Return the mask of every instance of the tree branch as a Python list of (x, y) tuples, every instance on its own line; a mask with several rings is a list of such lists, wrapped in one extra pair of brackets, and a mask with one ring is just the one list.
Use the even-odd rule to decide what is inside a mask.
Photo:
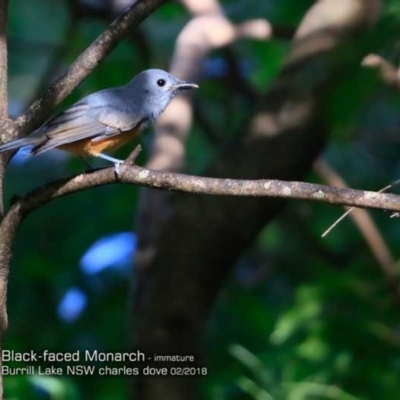
[(201, 177), (175, 173), (164, 172), (146, 169), (135, 165), (120, 165), (120, 176), (115, 175), (114, 167), (99, 169), (65, 178), (51, 182), (32, 191), (14, 201), (0, 225), (0, 237), (4, 237), (10, 229), (10, 221), (15, 221), (17, 214), (21, 221), (33, 211), (40, 207), (57, 198), (75, 193), (75, 192), (104, 185), (117, 183), (138, 185), (156, 189), (185, 193), (221, 196), (255, 197), (278, 198), (313, 201), (341, 205), (378, 209), (389, 211), (400, 212), (400, 195), (388, 194), (302, 182), (294, 182), (278, 180), (248, 180)]
[[(23, 136), (41, 124), (60, 102), (85, 78), (90, 74), (93, 70), (116, 45), (125, 36), (151, 13), (168, 0), (141, 0), (136, 2), (123, 13), (74, 61), (69, 68), (47, 91), (44, 96), (34, 102), (23, 115), (20, 116), (15, 122), (19, 131), (18, 134)], [(13, 133), (13, 137), (17, 134)]]

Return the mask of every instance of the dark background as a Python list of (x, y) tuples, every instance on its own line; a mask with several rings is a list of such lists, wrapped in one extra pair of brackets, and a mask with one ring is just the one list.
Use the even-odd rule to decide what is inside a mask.
[[(366, 243), (357, 226), (348, 218), (323, 240), (320, 235), (344, 212), (340, 206), (291, 201), (273, 221), (252, 235), (240, 257), (232, 256), (232, 270), (212, 307), (201, 346), (201, 354), (210, 373), (200, 384), (205, 398), (215, 400), (398, 399), (400, 395), (400, 327), (397, 277), (385, 274), (383, 264), (374, 255), (374, 243)], [(25, 222), (15, 243), (8, 294), (9, 330), (3, 348), (19, 351), (49, 349), (53, 351), (74, 351), (78, 349), (125, 350), (131, 336), (128, 309), (132, 265), (137, 243), (136, 225), (140, 187), (113, 185), (84, 191), (55, 201), (36, 211)], [(195, 117), (186, 146), (184, 171), (200, 175), (242, 136), (258, 106), (256, 97), (270, 87), (289, 52), (291, 36), (313, 1), (232, 0), (220, 2), (228, 17), (236, 23), (255, 18), (266, 18), (286, 31), (267, 40), (244, 39), (210, 53), (202, 60), (200, 88), (194, 95)], [(348, 78), (343, 79), (324, 97), (329, 138), (322, 157), (351, 187), (377, 190), (400, 176), (399, 116), (400, 106), (398, 92), (388, 89), (374, 70), (357, 67)], [(10, 2), (9, 31), (10, 114), (15, 117), (105, 29), (119, 8), (116, 2), (84, 2), (53, 0), (14, 0)], [(124, 84), (141, 70), (152, 67), (168, 69), (176, 38), (190, 16), (181, 4), (173, 2), (165, 5), (144, 22), (136, 33), (122, 42), (73, 93), (61, 108), (92, 92), (108, 87)], [(122, 399), (128, 395), (125, 377), (5, 377), (5, 399)], [(5, 183), (6, 199), (68, 174), (81, 172), (85, 167), (81, 160), (63, 152), (52, 151), (34, 159), (19, 153), (10, 164)], [(400, 16), (400, 2), (394, 0), (385, 2), (379, 23), (375, 29), (373, 49), (394, 64), (398, 65), (399, 43), (394, 28)], [(371, 215), (391, 255), (393, 271), (398, 274), (399, 220), (382, 211), (373, 211)], [(146, 163), (152, 142), (151, 135), (142, 135), (143, 150), (137, 162), (140, 166)], [(315, 167), (303, 177), (307, 181), (326, 182)], [(230, 78), (234, 64), (250, 93)], [(133, 144), (113, 155), (122, 159), (132, 150)], [(179, 237), (174, 245), (185, 248), (185, 237)], [(105, 164), (101, 161), (88, 160), (97, 167)]]

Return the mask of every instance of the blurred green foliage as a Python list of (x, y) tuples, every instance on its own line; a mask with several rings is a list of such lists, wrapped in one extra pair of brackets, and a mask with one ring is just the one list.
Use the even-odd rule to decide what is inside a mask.
[[(206, 398), (212, 400), (326, 400), (397, 400), (400, 396), (400, 327), (399, 308), (378, 264), (357, 229), (347, 218), (324, 240), (319, 236), (343, 211), (338, 207), (297, 202), (289, 205), (283, 215), (263, 231), (254, 245), (239, 261), (228, 286), (222, 292), (210, 320), (204, 350), (210, 374), (203, 381)], [(8, 298), (10, 329), (3, 347), (20, 351), (47, 349), (62, 351), (81, 349), (123, 350), (127, 329), (127, 311), (129, 261), (125, 270), (111, 269), (92, 276), (85, 275), (80, 267), (80, 260), (90, 246), (100, 238), (119, 232), (131, 231), (137, 206), (138, 187), (113, 186), (94, 189), (60, 199), (35, 212), (25, 223), (15, 243)], [(386, 91), (375, 72), (360, 68), (356, 75), (338, 87), (331, 101), (332, 136), (324, 156), (353, 188), (378, 189), (400, 176), (399, 94)], [(10, 113), (16, 116), (49, 82), (49, 65), (55, 66), (52, 73), (59, 74), (107, 26), (107, 22), (96, 19), (72, 20), (67, 1), (39, 0), (15, 0), (10, 3), (9, 33)], [(149, 66), (167, 68), (176, 37), (189, 17), (178, 3), (170, 3), (155, 13), (140, 28), (149, 50), (149, 60), (144, 59), (136, 40), (125, 40), (66, 100), (62, 107), (93, 91), (126, 83), (135, 73)], [(241, 133), (245, 123), (254, 111), (255, 104), (232, 90), (222, 78), (205, 76), (195, 100), (217, 137), (211, 137), (201, 124), (195, 124), (187, 144), (187, 171), (197, 174), (220, 153), (222, 146)], [(15, 376), (4, 379), (7, 400), (33, 399), (72, 400), (86, 398), (121, 399), (126, 397), (126, 378), (72, 377), (37, 377)], [(8, 171), (5, 184), (7, 199), (56, 178), (81, 171), (85, 166), (80, 160), (56, 151), (36, 158), (13, 163)], [(268, 42), (242, 41), (233, 46), (239, 62), (247, 63), (245, 79), (261, 94), (277, 73), (289, 48), (287, 41), (275, 39)], [(264, 17), (275, 23), (294, 28), (313, 1), (307, 0), (226, 0), (221, 2), (232, 21)], [(375, 50), (396, 64), (400, 60), (398, 39), (388, 27), (399, 23), (400, 2), (393, 0), (385, 3), (381, 22), (374, 31)], [(74, 322), (64, 322), (57, 311), (60, 302), (71, 287), (78, 287), (86, 294), (87, 304), (81, 315)], [(373, 216), (394, 256), (398, 257), (399, 222), (383, 212), (374, 212)], [(209, 54), (210, 61), (224, 59), (223, 51)], [(143, 138), (145, 149), (138, 162), (145, 162), (149, 141)], [(130, 151), (121, 149), (120, 158)]]

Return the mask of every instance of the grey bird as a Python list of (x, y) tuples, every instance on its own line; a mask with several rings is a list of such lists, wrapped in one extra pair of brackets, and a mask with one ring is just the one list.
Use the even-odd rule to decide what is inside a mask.
[(198, 88), (197, 84), (180, 80), (168, 72), (158, 69), (149, 69), (138, 74), (127, 85), (114, 88), (105, 89), (86, 96), (61, 113), (55, 116), (27, 137), (11, 141), (0, 146), (0, 152), (18, 149), (25, 146), (32, 146), (31, 153), (36, 155), (55, 148), (66, 150), (81, 156), (93, 156), (102, 158), (115, 163), (116, 173), (119, 173), (119, 165), (124, 161), (108, 156), (102, 152), (117, 149), (134, 139), (142, 129), (154, 122), (167, 107), (174, 96), (184, 90)]

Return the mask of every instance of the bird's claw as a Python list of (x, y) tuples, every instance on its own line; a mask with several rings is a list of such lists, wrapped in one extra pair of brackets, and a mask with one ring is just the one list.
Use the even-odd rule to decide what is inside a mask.
[(122, 163), (123, 162), (116, 162), (114, 165), (114, 169), (117, 176), (118, 178), (120, 175), (120, 167)]

